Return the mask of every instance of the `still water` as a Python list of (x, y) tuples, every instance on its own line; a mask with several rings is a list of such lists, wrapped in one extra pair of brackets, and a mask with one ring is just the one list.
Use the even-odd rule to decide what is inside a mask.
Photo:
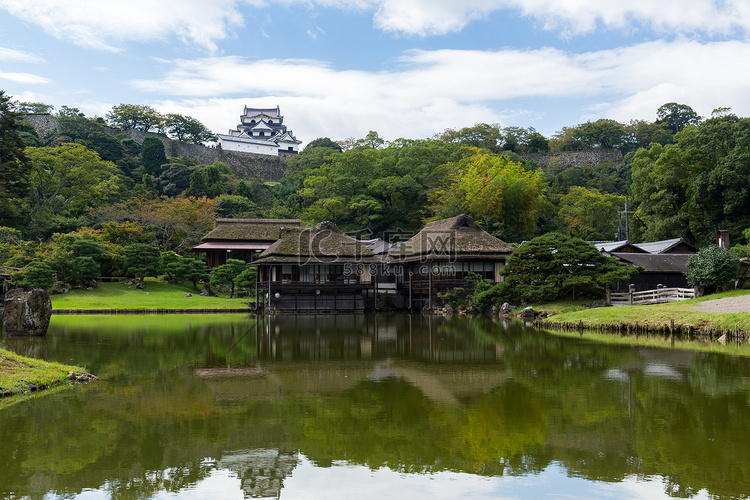
[(84, 366), (102, 381), (41, 395), (0, 409), (0, 498), (63, 499), (212, 499), (271, 498), (296, 499), (609, 498), (619, 499), (684, 498), (746, 498), (750, 493), (750, 357), (664, 348), (602, 344), (579, 338), (564, 338), (513, 323), (505, 324), (485, 318), (435, 318), (401, 315), (247, 317), (235, 315), (171, 316), (54, 316), (46, 339), (4, 339), (2, 347), (29, 356)]

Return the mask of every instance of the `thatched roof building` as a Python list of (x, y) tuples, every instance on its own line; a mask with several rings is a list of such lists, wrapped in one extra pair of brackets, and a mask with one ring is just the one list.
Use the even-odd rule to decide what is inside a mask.
[(375, 261), (375, 254), (367, 247), (365, 243), (345, 234), (333, 222), (322, 222), (313, 227), (288, 227), (283, 230), (278, 240), (262, 253), (256, 263), (261, 264), (305, 264), (328, 263), (369, 263)]
[(192, 249), (196, 252), (205, 252), (208, 267), (212, 268), (225, 263), (228, 257), (241, 259), (247, 262), (251, 262), (253, 253), (263, 251), (270, 247), (279, 237), (282, 229), (289, 227), (300, 227), (300, 219), (244, 219), (218, 218), (216, 227), (202, 238), (202, 243)]
[(434, 221), (429, 223), (418, 233), (389, 254), (393, 262), (405, 262), (433, 260), (504, 258), (512, 253), (513, 249), (510, 245), (478, 228), (471, 217), (466, 214), (462, 214), (451, 218)]

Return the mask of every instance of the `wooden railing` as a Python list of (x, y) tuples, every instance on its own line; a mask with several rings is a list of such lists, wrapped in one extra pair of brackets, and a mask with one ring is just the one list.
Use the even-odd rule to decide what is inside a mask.
[(692, 299), (696, 297), (695, 289), (691, 288), (662, 288), (658, 289), (635, 292), (607, 292), (607, 305), (615, 306), (634, 305), (641, 305), (663, 303)]

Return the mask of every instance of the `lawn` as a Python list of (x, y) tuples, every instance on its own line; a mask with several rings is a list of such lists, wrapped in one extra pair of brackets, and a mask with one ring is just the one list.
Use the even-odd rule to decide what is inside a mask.
[[(633, 325), (637, 323), (643, 326), (667, 326), (674, 320), (675, 325), (690, 325), (700, 328), (706, 327), (711, 329), (738, 330), (750, 332), (750, 313), (713, 313), (701, 311), (695, 308), (700, 302), (728, 297), (748, 295), (750, 301), (750, 291), (744, 290), (737, 290), (684, 301), (661, 304), (594, 308), (557, 314), (542, 321), (544, 323), (576, 323), (588, 328), (595, 328), (600, 325), (625, 324)], [(543, 305), (535, 308), (535, 310), (544, 309)]]
[[(247, 309), (248, 305), (243, 303), (254, 301), (254, 297), (236, 297), (231, 299), (227, 297), (203, 297), (190, 285), (170, 284), (152, 279), (147, 279), (145, 289), (139, 289), (125, 282), (105, 283), (100, 283), (98, 287), (92, 290), (73, 290), (68, 293), (51, 296), (53, 310), (109, 310), (118, 309), (127, 310), (142, 309), (151, 310), (158, 309), (165, 310), (204, 309)], [(186, 297), (189, 292), (192, 296)]]
[(0, 394), (4, 395), (32, 393), (29, 383), (38, 389), (69, 383), (69, 372), (80, 374), (85, 372), (81, 367), (71, 366), (29, 358), (23, 357), (9, 351), (0, 349)]

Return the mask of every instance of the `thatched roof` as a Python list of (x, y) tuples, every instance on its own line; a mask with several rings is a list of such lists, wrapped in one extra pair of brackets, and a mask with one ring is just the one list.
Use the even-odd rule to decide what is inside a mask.
[(375, 254), (362, 242), (344, 234), (333, 222), (324, 222), (312, 227), (288, 227), (283, 230), (279, 239), (260, 255), (256, 263), (260, 264), (287, 263), (355, 263), (374, 262)]
[(427, 258), (432, 259), (450, 259), (458, 257), (503, 257), (511, 254), (513, 249), (510, 245), (482, 230), (477, 228), (472, 218), (464, 213), (457, 216), (428, 223), (422, 230), (391, 253), (391, 258), (395, 260), (408, 261)]
[(301, 223), (299, 219), (244, 219), (218, 218), (216, 227), (202, 238), (202, 242), (217, 241), (241, 241), (248, 242), (252, 241), (273, 242), (278, 239), (282, 228), (291, 227), (299, 227)]

